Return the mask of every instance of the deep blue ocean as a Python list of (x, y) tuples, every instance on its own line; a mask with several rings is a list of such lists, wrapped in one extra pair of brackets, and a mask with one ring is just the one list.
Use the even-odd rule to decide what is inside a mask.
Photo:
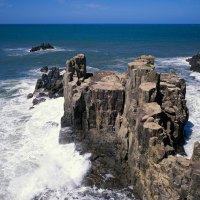
[[(60, 119), (63, 114), (64, 98), (49, 99), (30, 110), (32, 99), (26, 99), (28, 93), (33, 92), (36, 81), (41, 75), (39, 69), (44, 66), (53, 66), (64, 68), (67, 60), (79, 53), (85, 53), (87, 60), (88, 71), (109, 70), (120, 72), (126, 72), (128, 62), (143, 54), (150, 54), (156, 57), (155, 63), (157, 71), (164, 72), (174, 71), (186, 80), (187, 86), (186, 99), (190, 114), (189, 122), (185, 125), (185, 135), (186, 141), (185, 150), (189, 158), (192, 154), (193, 143), (200, 140), (200, 74), (189, 70), (189, 65), (186, 59), (200, 52), (200, 25), (0, 25), (0, 200), (7, 200), (56, 200), (72, 199), (85, 200), (103, 200), (107, 199), (122, 200), (134, 199), (126, 189), (121, 191), (112, 191), (94, 187), (88, 188), (81, 185), (84, 176), (90, 167), (90, 154), (80, 155), (75, 149), (75, 144), (58, 145), (58, 138), (60, 127)], [(29, 52), (32, 46), (40, 45), (42, 43), (51, 43), (56, 49), (36, 52)], [(106, 178), (113, 178), (109, 171)]]
[[(79, 53), (84, 53), (87, 57), (87, 64), (95, 68), (106, 70), (113, 70), (122, 71), (126, 69), (127, 62), (133, 58), (142, 54), (151, 54), (157, 57), (163, 58), (168, 57), (185, 57), (193, 55), (200, 51), (200, 25), (0, 25), (0, 79), (14, 78), (25, 75), (24, 72), (28, 70), (37, 68), (46, 65), (54, 65), (64, 67), (67, 59)], [(43, 42), (51, 44), (57, 48), (57, 50), (37, 53), (30, 53), (28, 52), (31, 47), (38, 45)]]

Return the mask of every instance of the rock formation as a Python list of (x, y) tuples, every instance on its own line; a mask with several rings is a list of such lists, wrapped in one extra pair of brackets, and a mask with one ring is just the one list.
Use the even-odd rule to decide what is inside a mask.
[(191, 58), (187, 59), (187, 60), (191, 66), (190, 70), (198, 72), (200, 72), (200, 53), (196, 54), (198, 55), (195, 55)]
[(134, 188), (134, 192), (140, 199), (199, 199), (200, 195), (197, 191), (200, 183), (200, 143), (195, 143), (194, 152), (191, 160), (176, 154), (185, 154), (183, 146), (184, 142), (184, 126), (188, 118), (188, 111), (185, 98), (186, 88), (185, 80), (172, 73), (166, 74), (159, 74), (154, 69), (154, 58), (151, 56), (141, 56), (134, 61), (128, 64), (128, 72), (123, 74), (116, 74), (112, 72), (95, 72), (92, 76), (88, 76), (85, 69), (86, 77), (81, 85), (77, 85), (77, 79), (74, 75), (73, 81), (70, 81), (70, 70), (68, 69), (64, 76), (64, 96), (65, 100), (64, 109), (64, 115), (61, 120), (61, 123), (63, 128), (60, 133), (60, 143), (75, 141), (79, 150), (83, 152), (92, 152), (92, 166), (90, 171), (83, 182), (87, 185), (94, 185), (105, 188), (121, 188), (126, 186), (132, 184)]
[(86, 75), (86, 58), (84, 54), (78, 54), (78, 55), (72, 58), (66, 62), (67, 70), (67, 72), (72, 73), (73, 73), (73, 69), (74, 65), (77, 65), (79, 67), (80, 71), (80, 77), (85, 77)]
[(47, 96), (48, 97), (51, 98), (55, 98), (63, 96), (63, 75), (60, 74), (60, 69), (55, 67), (50, 68), (52, 69), (47, 69), (49, 68), (45, 66), (46, 67), (41, 68), (40, 72), (41, 71), (43, 73), (41, 78), (37, 80), (37, 81), (34, 92), (29, 94), (28, 94), (27, 98), (30, 98), (35, 97), (33, 100), (33, 105), (35, 105), (45, 101)]
[(51, 44), (47, 43), (48, 44), (43, 43), (42, 44), (31, 48), (30, 51), (31, 52), (33, 52), (41, 50), (54, 49), (54, 48)]

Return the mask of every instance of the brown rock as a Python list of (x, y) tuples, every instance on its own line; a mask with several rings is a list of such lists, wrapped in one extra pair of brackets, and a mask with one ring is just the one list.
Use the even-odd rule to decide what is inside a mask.
[[(64, 76), (64, 85), (65, 111), (62, 121), (62, 126), (71, 126), (73, 130), (70, 140), (80, 141), (86, 150), (93, 153), (92, 160), (92, 167), (86, 178), (88, 184), (94, 184), (100, 187), (108, 188), (123, 187), (132, 184), (140, 198), (149, 200), (154, 199), (199, 199), (198, 192), (195, 192), (200, 182), (199, 174), (199, 143), (195, 145), (195, 149), (192, 160), (187, 159), (183, 157), (176, 157), (177, 153), (183, 152), (184, 136), (184, 125), (188, 118), (188, 112), (185, 99), (186, 85), (183, 79), (174, 74), (160, 74), (154, 71), (154, 58), (151, 56), (141, 56), (134, 61), (128, 64), (128, 70), (127, 74), (119, 75), (112, 72), (99, 72), (95, 73), (78, 86), (76, 85), (77, 77), (74, 76), (74, 80), (69, 82), (70, 69)], [(109, 169), (114, 178), (105, 181), (102, 178)]]

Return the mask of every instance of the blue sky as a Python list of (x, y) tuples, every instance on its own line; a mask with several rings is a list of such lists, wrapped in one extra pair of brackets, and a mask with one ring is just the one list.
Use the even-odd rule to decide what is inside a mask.
[(147, 24), (158, 23), (185, 23), (200, 24), (200, 0), (0, 0), (0, 24), (11, 23), (81, 23), (143, 23)]

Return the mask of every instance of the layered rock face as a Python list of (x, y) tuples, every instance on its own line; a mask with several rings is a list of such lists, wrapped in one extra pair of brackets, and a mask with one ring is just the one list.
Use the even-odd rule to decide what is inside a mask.
[(86, 75), (86, 58), (84, 54), (78, 54), (78, 55), (72, 58), (66, 62), (67, 70), (67, 72), (71, 73), (75, 73), (73, 71), (75, 70), (73, 69), (76, 64), (80, 71), (80, 78), (83, 77), (87, 76)]
[(187, 59), (187, 60), (191, 66), (190, 70), (198, 72), (200, 72), (200, 53), (196, 54), (198, 55), (195, 55), (191, 58)]
[(200, 145), (196, 143), (194, 154), (191, 160), (181, 157), (176, 157), (177, 153), (184, 154), (183, 144), (184, 140), (183, 131), (184, 125), (188, 118), (188, 111), (185, 100), (186, 86), (185, 81), (174, 74), (159, 74), (154, 69), (154, 58), (151, 56), (141, 56), (134, 61), (128, 64), (128, 72), (125, 74), (116, 74), (112, 72), (98, 72), (87, 78), (78, 87), (76, 77), (70, 82), (70, 72), (66, 73), (64, 77), (64, 83), (65, 111), (62, 120), (62, 127), (72, 127), (72, 132), (61, 131), (60, 142), (75, 141), (83, 146), (85, 151), (92, 152), (92, 165), (91, 170), (86, 178), (85, 184), (95, 185), (106, 188), (115, 188), (124, 187), (131, 183), (134, 187), (134, 190), (141, 199), (196, 199), (200, 198), (199, 193), (195, 192), (198, 188), (200, 181), (199, 165)]
[[(92, 152), (92, 167), (85, 180), (85, 184), (98, 186), (102, 188), (119, 188), (125, 185), (126, 179), (125, 173), (121, 173), (122, 171), (120, 160), (118, 160), (116, 155), (117, 153), (116, 146), (117, 139), (115, 131), (115, 121), (118, 114), (123, 112), (124, 102), (124, 94), (125, 96), (124, 88), (122, 84), (123, 75), (118, 76), (112, 72), (101, 72), (92, 74), (88, 74), (84, 77), (88, 77), (79, 85), (77, 85), (77, 79), (76, 72), (73, 77), (73, 81), (70, 81), (71, 73), (68, 69), (64, 76), (64, 94), (65, 100), (64, 111), (64, 115), (61, 121), (62, 127), (72, 127), (72, 132), (65, 132), (65, 129), (61, 130), (60, 137), (60, 143), (75, 141), (83, 153), (85, 151)], [(80, 62), (84, 62), (85, 58), (83, 55)], [(69, 67), (70, 60), (67, 63), (67, 67)]]

